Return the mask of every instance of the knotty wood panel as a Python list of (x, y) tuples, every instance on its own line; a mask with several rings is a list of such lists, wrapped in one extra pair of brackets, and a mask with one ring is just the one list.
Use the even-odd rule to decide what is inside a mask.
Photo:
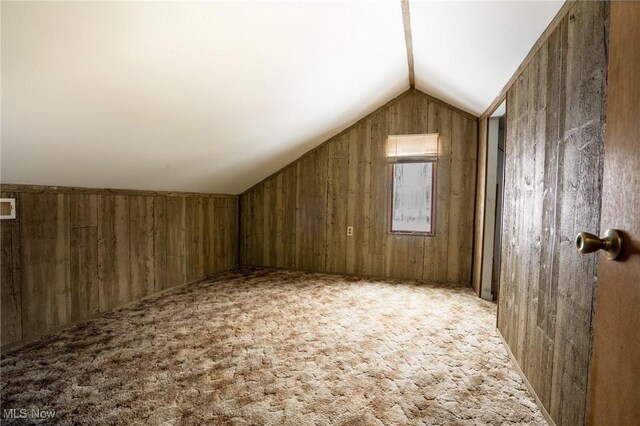
[(7, 185), (13, 192), (4, 191), (1, 196), (18, 198), (18, 214), (16, 220), (1, 220), (2, 310), (1, 345), (18, 345), (64, 326), (122, 306), (156, 292), (236, 267), (238, 260), (238, 197), (197, 194), (154, 193), (141, 191), (125, 191), (79, 188), (62, 188)]
[[(310, 152), (279, 172), (242, 194), (242, 233), (243, 261), (248, 265), (282, 267), (317, 271), (469, 283), (471, 278), (471, 257), (475, 195), (477, 119), (416, 90), (410, 90)], [(436, 233), (435, 237), (395, 235), (388, 234), (388, 165), (386, 161), (386, 141), (389, 134), (413, 134), (439, 131), (441, 136), (440, 155), (437, 170)], [(354, 226), (354, 236), (346, 236), (346, 226)]]
[(505, 198), (503, 224), (501, 283), (499, 302), (498, 328), (541, 403), (557, 425), (576, 425), (585, 423), (588, 377), (591, 349), (593, 299), (596, 281), (597, 256), (580, 256), (574, 245), (575, 236), (581, 231), (599, 232), (603, 147), (605, 119), (608, 4), (603, 2), (579, 2), (571, 10), (520, 74), (507, 94), (507, 113), (505, 163)]

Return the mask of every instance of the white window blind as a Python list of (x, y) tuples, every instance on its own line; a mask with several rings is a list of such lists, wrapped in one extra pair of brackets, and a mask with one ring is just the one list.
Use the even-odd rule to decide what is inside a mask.
[(387, 158), (389, 162), (405, 162), (418, 161), (422, 162), (429, 161), (436, 161), (438, 153), (438, 145), (439, 133), (431, 134), (401, 135), (392, 135), (388, 136), (387, 145)]

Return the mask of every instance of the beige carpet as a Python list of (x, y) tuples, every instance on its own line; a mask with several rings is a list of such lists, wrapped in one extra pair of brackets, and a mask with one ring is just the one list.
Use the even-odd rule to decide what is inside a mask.
[(368, 280), (337, 276), (257, 269), (223, 274), (213, 281), (189, 286), (69, 329), (1, 357), (1, 408), (32, 408), (56, 410), (55, 422), (67, 424), (127, 424), (348, 425), (463, 425), (546, 424), (510, 361), (495, 331), (495, 305), (478, 299), (468, 287), (419, 285), (411, 282)]

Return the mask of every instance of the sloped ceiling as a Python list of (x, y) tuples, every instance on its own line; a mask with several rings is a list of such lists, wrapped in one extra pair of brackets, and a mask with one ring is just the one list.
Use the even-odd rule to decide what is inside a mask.
[[(2, 2), (2, 88), (1, 181), (11, 183), (198, 192), (240, 193), (410, 87), (409, 82), (400, 0), (384, 2), (47, 2)], [(505, 84), (562, 3), (411, 3), (417, 87), (476, 114), (481, 113)]]
[(564, 1), (437, 1), (426, 2), (410, 1), (416, 87), (421, 90), (477, 115), (483, 113), (515, 72), (542, 33), (563, 5)]

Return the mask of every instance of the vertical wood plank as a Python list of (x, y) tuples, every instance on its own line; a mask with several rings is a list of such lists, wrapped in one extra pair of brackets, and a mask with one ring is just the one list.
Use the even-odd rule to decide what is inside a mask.
[(71, 228), (70, 239), (70, 273), (71, 295), (71, 321), (78, 321), (94, 315), (100, 311), (99, 298), (98, 254), (98, 196), (94, 194), (69, 194), (70, 204), (70, 224)]
[[(217, 253), (216, 252), (215, 240), (217, 233), (215, 226), (215, 202), (213, 197), (206, 197), (203, 201), (204, 229), (203, 236), (203, 247), (204, 253), (205, 275), (211, 275), (218, 272), (216, 262)], [(249, 237), (245, 234), (244, 239)]]
[[(18, 341), (22, 339), (22, 302), (20, 272), (20, 214), (19, 210), (15, 220), (0, 220), (0, 284), (1, 295), (0, 306), (0, 320), (1, 328), (0, 339), (4, 345)], [(20, 207), (19, 195), (15, 193), (1, 193), (1, 198), (16, 198), (16, 205)]]
[(160, 291), (168, 288), (167, 277), (167, 197), (163, 196), (155, 196), (153, 201), (154, 207), (153, 230), (154, 260), (154, 291)]
[(69, 196), (65, 194), (56, 194), (56, 209), (53, 219), (55, 222), (55, 238), (53, 242), (55, 257), (55, 281), (54, 317), (52, 327), (58, 327), (70, 322), (71, 314), (71, 304), (70, 257), (69, 253), (70, 239), (70, 215)]
[(50, 301), (52, 297), (51, 287), (44, 277), (51, 271), (50, 260), (51, 242), (47, 240), (46, 232), (47, 222), (47, 216), (55, 207), (55, 196), (51, 195), (37, 199), (36, 194), (20, 194), (18, 210), (20, 217), (20, 229), (21, 267), (22, 273), (21, 282), (22, 286), (21, 290), (22, 298), (29, 301), (22, 304), (22, 323), (23, 337), (27, 339), (37, 336), (46, 331), (52, 322), (51, 306)]
[(484, 229), (485, 213), (484, 208), (487, 191), (486, 185), (487, 173), (488, 130), (488, 118), (485, 117), (479, 121), (478, 126), (479, 130), (478, 135), (478, 156), (477, 169), (476, 192), (476, 210), (474, 230), (474, 239), (472, 285), (476, 294), (481, 295), (482, 265), (484, 255), (483, 250), (484, 238)]
[(515, 256), (517, 244), (516, 220), (517, 208), (517, 187), (512, 179), (516, 172), (516, 154), (518, 146), (515, 142), (516, 127), (513, 123), (516, 111), (515, 102), (516, 91), (512, 88), (507, 94), (506, 113), (507, 120), (504, 163), (505, 167), (505, 174), (503, 212), (503, 225), (501, 271), (501, 293), (498, 300), (499, 302), (498, 327), (507, 342), (515, 341), (513, 330), (517, 323), (514, 316), (517, 287), (515, 277), (517, 265), (517, 256)]
[(296, 223), (297, 218), (296, 209), (296, 189), (297, 185), (296, 166), (291, 166), (283, 171), (282, 190), (282, 227), (283, 257), (280, 263), (284, 268), (295, 268), (296, 264), (296, 232), (297, 228)]
[(71, 218), (71, 227), (75, 228), (86, 227), (97, 227), (98, 221), (98, 195), (94, 194), (73, 194), (69, 196), (70, 200)]
[(100, 311), (99, 295), (100, 282), (98, 272), (98, 226), (71, 228), (70, 253), (70, 281), (72, 286), (71, 297), (71, 321), (77, 321), (88, 318), (96, 314)]
[(185, 202), (186, 240), (187, 244), (186, 249), (186, 282), (190, 282), (195, 280), (204, 276), (204, 257), (203, 240), (202, 236), (204, 229), (204, 220), (203, 201), (202, 197), (186, 197)]
[(285, 214), (284, 209), (284, 194), (283, 181), (286, 173), (284, 170), (274, 178), (274, 184), (273, 193), (275, 206), (274, 227), (274, 251), (275, 255), (273, 261), (276, 267), (282, 268), (286, 267), (284, 260), (285, 256), (284, 254), (285, 250), (284, 221)]
[(316, 160), (315, 155), (307, 155), (300, 160), (296, 165), (296, 229), (295, 233), (296, 243), (296, 268), (303, 270), (313, 270), (314, 266), (314, 218), (316, 210), (319, 208), (315, 194)]
[(266, 266), (276, 266), (276, 247), (278, 239), (277, 236), (276, 223), (277, 219), (276, 196), (276, 183), (274, 178), (273, 178), (263, 182), (263, 219), (264, 223), (263, 232), (263, 264)]
[[(452, 136), (451, 181), (449, 195), (450, 204), (449, 217), (449, 223), (455, 222), (460, 212), (464, 211), (465, 202), (464, 198), (464, 180), (465, 176), (464, 161), (464, 153), (468, 148), (464, 146), (465, 137), (464, 130), (465, 118), (458, 115), (453, 115), (452, 120)], [(461, 226), (450, 227), (449, 233), (448, 246), (447, 281), (452, 282), (462, 282), (462, 272), (463, 240), (470, 236), (465, 234)]]
[(215, 211), (214, 215), (215, 227), (216, 230), (215, 235), (216, 270), (216, 271), (220, 271), (224, 270), (228, 260), (228, 245), (227, 241), (229, 237), (228, 233), (225, 232), (228, 222), (227, 201), (223, 199), (215, 199)]
[[(476, 120), (465, 118), (463, 128), (463, 182), (462, 191), (463, 208), (462, 212), (474, 211), (475, 205), (475, 201), (477, 154), (478, 129)], [(461, 213), (458, 219), (462, 226), (463, 231), (463, 235), (461, 243), (460, 266), (460, 274), (457, 282), (466, 283), (471, 282), (471, 262), (473, 247), (472, 248), (473, 241), (472, 237), (473, 233), (474, 219), (472, 215)]]
[(226, 198), (227, 206), (227, 210), (228, 218), (227, 225), (225, 229), (227, 236), (226, 240), (229, 247), (228, 248), (227, 263), (225, 269), (228, 270), (237, 267), (239, 263), (238, 249), (239, 239), (238, 241), (239, 198)]
[[(428, 125), (429, 133), (439, 133), (439, 148), (436, 175), (437, 179), (436, 190), (435, 236), (425, 241), (425, 259), (423, 271), (423, 279), (434, 282), (447, 282), (447, 274), (450, 221), (449, 217), (450, 207), (451, 163), (453, 142), (452, 137), (452, 111), (433, 102), (428, 103)], [(452, 226), (458, 226), (454, 222)]]
[(166, 198), (167, 241), (166, 252), (166, 260), (167, 264), (166, 273), (167, 277), (166, 288), (173, 287), (187, 282), (187, 257), (186, 253), (187, 249), (186, 220), (186, 198), (170, 196)]
[(246, 259), (246, 246), (247, 240), (248, 215), (243, 213), (243, 207), (246, 203), (246, 197), (241, 193), (236, 200), (236, 204), (238, 227), (238, 237), (236, 251), (237, 249), (237, 255), (236, 264), (240, 267), (248, 265)]
[[(67, 194), (29, 194), (25, 193), (20, 195), (20, 228), (22, 299), (23, 338), (29, 339), (44, 334), (46, 331), (69, 322), (71, 317), (70, 284), (70, 259), (69, 255), (70, 233), (70, 219), (69, 200)], [(26, 299), (30, 303), (24, 303)]]
[(354, 235), (347, 238), (345, 272), (353, 274), (368, 275), (369, 225), (368, 217), (370, 198), (370, 151), (368, 143), (370, 126), (368, 120), (358, 125), (349, 135), (348, 146), (348, 187), (347, 210), (347, 226), (354, 226)]
[(126, 304), (131, 301), (130, 269), (129, 214), (129, 200), (127, 196), (113, 195), (100, 195), (99, 199), (98, 222), (98, 273), (100, 285), (99, 297), (100, 311), (105, 312)]
[(252, 203), (250, 207), (251, 220), (253, 231), (249, 247), (249, 261), (251, 265), (262, 266), (266, 265), (263, 248), (265, 244), (265, 234), (264, 230), (265, 226), (264, 205), (264, 185), (260, 184), (252, 192)]
[(347, 200), (348, 160), (345, 158), (330, 158), (327, 163), (327, 172), (328, 176), (327, 189), (326, 245), (325, 254), (325, 270), (328, 272), (344, 272), (346, 268), (346, 244), (347, 240), (346, 231), (347, 222), (346, 214)]
[(371, 156), (371, 172), (370, 193), (372, 198), (369, 208), (369, 217), (370, 223), (369, 234), (370, 274), (376, 276), (383, 276), (385, 272), (385, 263), (384, 258), (388, 227), (387, 218), (388, 184), (387, 180), (386, 143), (389, 132), (389, 110), (385, 109), (371, 117), (371, 138), (370, 142)]
[(313, 270), (318, 271), (326, 271), (326, 252), (327, 248), (326, 243), (327, 199), (328, 173), (328, 149), (324, 146), (315, 152), (315, 159), (316, 163), (315, 168), (314, 196), (316, 200), (315, 204), (317, 207), (314, 212), (313, 235), (313, 243), (314, 261)]
[(325, 242), (326, 246), (325, 253), (325, 270), (329, 272), (344, 272), (346, 267), (346, 248), (347, 238), (346, 234), (348, 177), (348, 133), (335, 138), (328, 146), (327, 177), (326, 221)]
[(609, 3), (599, 2), (573, 8), (567, 19), (565, 48), (563, 52), (563, 70), (561, 84), (564, 114), (560, 116), (560, 128), (562, 140), (560, 147), (558, 185), (562, 195), (559, 201), (559, 213), (557, 301), (556, 331), (555, 342), (565, 342), (555, 345), (552, 390), (557, 396), (552, 396), (550, 413), (562, 424), (584, 424), (587, 397), (588, 373), (591, 351), (591, 335), (592, 311), (597, 269), (597, 257), (586, 256), (576, 259), (573, 241), (577, 233), (585, 229), (591, 229), (599, 233), (602, 178), (607, 71), (607, 30)]
[(149, 196), (133, 196), (129, 197), (130, 207), (130, 264), (131, 300), (137, 300), (143, 297), (151, 294), (155, 291), (154, 222), (154, 198)]

